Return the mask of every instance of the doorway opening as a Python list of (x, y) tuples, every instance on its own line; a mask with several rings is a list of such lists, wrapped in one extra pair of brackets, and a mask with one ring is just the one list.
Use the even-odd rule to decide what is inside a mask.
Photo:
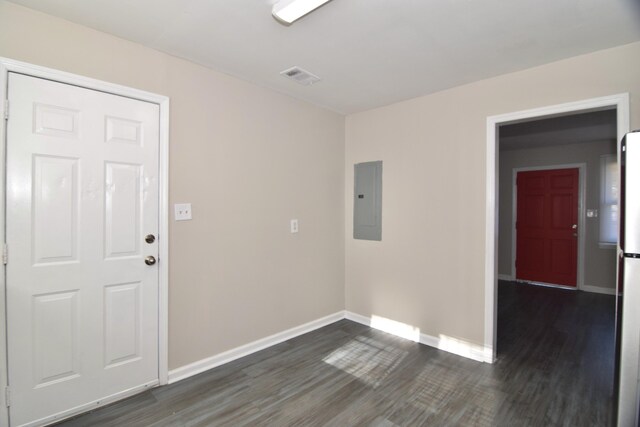
[[(564, 392), (583, 393), (592, 390), (589, 400), (600, 399), (609, 418), (614, 413), (613, 390), (615, 344), (615, 298), (617, 242), (604, 240), (600, 230), (605, 219), (610, 218), (610, 206), (615, 205), (602, 197), (608, 161), (616, 161), (618, 142), (628, 129), (628, 96), (624, 94), (488, 118), (487, 161), (487, 252), (485, 345), (491, 348), (494, 358), (509, 358), (534, 366), (539, 363), (545, 366), (539, 380), (553, 382)], [(575, 370), (568, 376), (579, 386), (565, 388), (556, 367), (591, 366)], [(588, 369), (593, 375), (585, 375)]]
[(615, 294), (617, 236), (604, 233), (611, 228), (617, 228), (616, 215), (608, 209), (608, 205), (617, 202), (616, 167), (617, 144), (616, 109), (592, 112), (580, 112), (553, 118), (541, 118), (525, 122), (499, 126), (499, 136), (498, 271), (499, 279), (559, 286), (611, 295)]

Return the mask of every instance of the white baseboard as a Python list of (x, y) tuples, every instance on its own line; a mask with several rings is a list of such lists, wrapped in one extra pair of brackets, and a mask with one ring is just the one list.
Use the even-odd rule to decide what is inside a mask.
[[(422, 333), (419, 333), (419, 343), (426, 345), (467, 358), (481, 362), (489, 363), (493, 363), (493, 350), (482, 345), (471, 343), (467, 341), (445, 336), (436, 337)], [(405, 338), (406, 336), (399, 335), (390, 330), (378, 328), (373, 324), (370, 317), (365, 316), (348, 311), (345, 314), (346, 319), (390, 333)]]
[[(169, 371), (167, 383), (171, 384), (198, 374), (256, 352), (344, 319), (350, 320), (373, 328), (370, 317), (347, 311), (341, 311), (330, 315), (264, 338), (252, 342), (218, 354)], [(482, 362), (493, 363), (493, 358), (492, 350), (485, 347), (457, 339), (444, 336), (438, 338), (425, 334), (419, 333), (419, 339), (420, 343), (470, 359)], [(385, 330), (385, 332), (392, 333), (393, 331)], [(395, 334), (404, 338), (404, 336)]]
[(505, 274), (498, 274), (498, 280), (511, 281), (515, 280), (514, 279), (511, 275)]
[(171, 384), (232, 361), (264, 349), (312, 331), (336, 322), (345, 318), (344, 310), (330, 315), (258, 340), (252, 342), (204, 359), (192, 363), (169, 371), (168, 379), (168, 383)]
[(597, 293), (609, 295), (616, 295), (616, 289), (614, 288), (602, 287), (595, 286), (583, 285), (578, 289), (587, 292)]

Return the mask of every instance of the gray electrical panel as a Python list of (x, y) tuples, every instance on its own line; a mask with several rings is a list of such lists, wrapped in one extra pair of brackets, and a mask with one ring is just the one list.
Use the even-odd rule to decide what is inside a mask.
[(382, 161), (373, 161), (354, 165), (354, 239), (372, 240), (381, 241), (381, 235), (382, 193)]

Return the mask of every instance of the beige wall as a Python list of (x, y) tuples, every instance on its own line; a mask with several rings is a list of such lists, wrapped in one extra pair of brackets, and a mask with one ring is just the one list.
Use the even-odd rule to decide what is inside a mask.
[[(513, 172), (514, 168), (582, 163), (586, 163), (586, 209), (600, 209), (600, 156), (616, 153), (616, 141), (612, 140), (537, 148), (501, 151), (499, 164), (499, 230), (498, 273), (511, 277), (512, 270)], [(585, 236), (584, 285), (615, 289), (616, 277), (616, 256), (615, 247), (601, 248), (599, 242), (599, 218), (585, 218)]]
[[(222, 74), (123, 40), (5, 2), (0, 0), (0, 56), (75, 73), (169, 96), (171, 100), (170, 137), (170, 202), (192, 202), (194, 219), (190, 222), (170, 223), (170, 368), (175, 368), (344, 309), (344, 117)], [(300, 234), (289, 234), (289, 218), (300, 219)]]
[[(437, 337), (443, 335), (481, 344), (484, 339), (484, 291), (486, 120), (488, 116), (620, 93), (629, 91), (631, 100), (631, 127), (640, 127), (640, 42), (489, 79), (381, 108), (348, 116), (346, 128), (345, 194), (346, 214), (346, 308), (362, 315), (377, 315), (416, 326), (424, 333)], [(371, 160), (384, 160), (382, 242), (352, 240), (353, 163)]]

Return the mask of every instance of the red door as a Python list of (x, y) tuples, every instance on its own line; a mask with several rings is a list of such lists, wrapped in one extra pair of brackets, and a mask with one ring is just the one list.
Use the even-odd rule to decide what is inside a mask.
[(516, 266), (516, 279), (521, 280), (576, 287), (577, 277), (577, 249), (578, 189), (579, 169), (570, 169), (544, 170), (521, 172), (517, 173)]

